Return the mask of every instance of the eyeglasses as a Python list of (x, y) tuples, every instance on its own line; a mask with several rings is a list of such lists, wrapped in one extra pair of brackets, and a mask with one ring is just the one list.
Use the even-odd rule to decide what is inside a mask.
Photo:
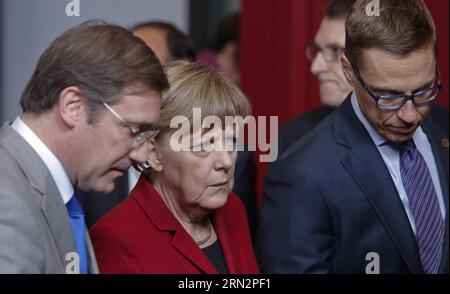
[(344, 47), (334, 46), (326, 46), (322, 48), (317, 45), (313, 44), (314, 45), (310, 45), (305, 48), (305, 52), (306, 56), (309, 61), (313, 61), (317, 56), (318, 53), (320, 52), (326, 62), (334, 62), (338, 60), (341, 55), (344, 51)]
[(150, 139), (154, 139), (158, 134), (160, 129), (142, 131), (137, 127), (133, 126), (129, 123), (114, 110), (111, 106), (104, 102), (102, 104), (118, 119), (120, 120), (122, 124), (129, 128), (131, 136), (133, 137), (133, 145), (137, 145), (145, 141)]
[(419, 105), (428, 103), (432, 101), (437, 97), (439, 93), (442, 88), (442, 84), (437, 77), (438, 82), (434, 81), (435, 86), (417, 91), (412, 93), (412, 95), (401, 94), (393, 95), (377, 95), (371, 92), (369, 88), (362, 78), (358, 70), (353, 66), (354, 73), (359, 82), (365, 90), (376, 102), (377, 107), (381, 110), (396, 110), (401, 108), (408, 100), (412, 100), (415, 105)]

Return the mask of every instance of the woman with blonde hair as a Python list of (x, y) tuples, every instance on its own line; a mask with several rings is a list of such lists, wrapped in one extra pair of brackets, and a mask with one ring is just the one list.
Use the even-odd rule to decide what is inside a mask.
[[(225, 117), (245, 117), (250, 114), (250, 104), (240, 90), (222, 75), (205, 65), (183, 61), (176, 61), (167, 65), (165, 69), (171, 88), (163, 94), (160, 118), (160, 134), (149, 142), (149, 156), (140, 179), (129, 197), (96, 224), (90, 231), (101, 273), (177, 273), (181, 274), (196, 273), (259, 273), (253, 250), (244, 207), (238, 198), (232, 192), (236, 154), (236, 128), (225, 125)], [(194, 109), (201, 110), (201, 117), (214, 116), (223, 127), (205, 127), (195, 123)], [(180, 139), (184, 144), (182, 150), (178, 150)], [(175, 129), (172, 119), (180, 122)], [(189, 127), (183, 129), (180, 125)]]

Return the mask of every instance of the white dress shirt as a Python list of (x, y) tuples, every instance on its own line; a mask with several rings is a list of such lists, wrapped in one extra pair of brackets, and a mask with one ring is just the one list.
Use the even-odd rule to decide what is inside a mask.
[(72, 184), (64, 168), (61, 163), (40, 138), (21, 120), (19, 115), (14, 121), (11, 127), (16, 131), (23, 137), (39, 156), (43, 161), (49, 170), (54, 180), (62, 198), (64, 205), (68, 203), (74, 194), (74, 189)]

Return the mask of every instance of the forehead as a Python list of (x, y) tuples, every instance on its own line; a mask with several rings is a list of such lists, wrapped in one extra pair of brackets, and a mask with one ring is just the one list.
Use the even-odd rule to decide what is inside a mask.
[(317, 32), (314, 40), (316, 44), (322, 47), (328, 45), (333, 45), (331, 44), (338, 45), (344, 47), (345, 43), (345, 19), (336, 19), (324, 18), (321, 23), (318, 32)]
[(156, 91), (145, 91), (140, 93), (124, 94), (120, 100), (114, 104), (115, 110), (127, 121), (135, 124), (146, 125), (157, 124), (159, 120), (161, 99), (161, 94)]
[(362, 58), (364, 65), (360, 70), (367, 82), (378, 86), (406, 91), (414, 89), (433, 79), (436, 73), (436, 59), (432, 45), (428, 47), (416, 50), (405, 56), (400, 56), (394, 55), (380, 49), (367, 49), (363, 51)]

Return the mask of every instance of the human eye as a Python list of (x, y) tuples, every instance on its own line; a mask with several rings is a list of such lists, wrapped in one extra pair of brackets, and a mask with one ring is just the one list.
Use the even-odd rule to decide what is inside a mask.
[(234, 135), (233, 137), (227, 137), (225, 141), (225, 150), (228, 151), (235, 151), (237, 146), (237, 139)]

